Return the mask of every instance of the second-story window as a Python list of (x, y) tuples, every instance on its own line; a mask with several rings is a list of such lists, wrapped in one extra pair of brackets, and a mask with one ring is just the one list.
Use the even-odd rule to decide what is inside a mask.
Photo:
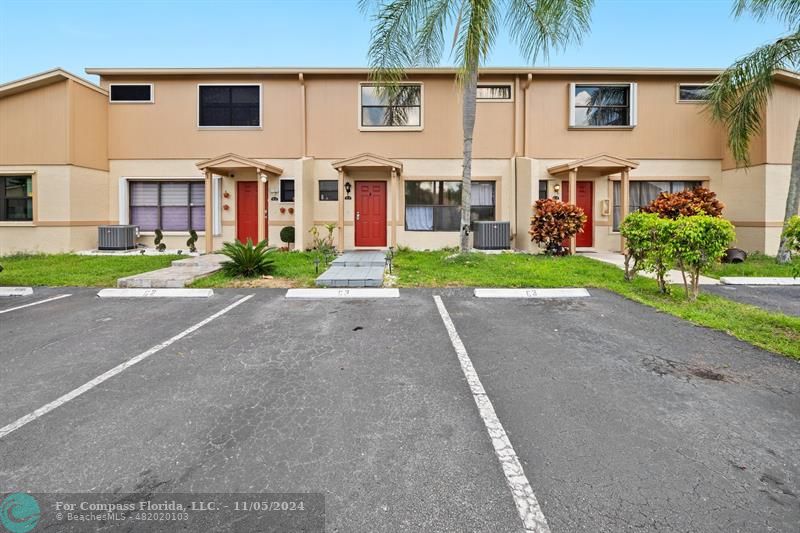
[(478, 84), (476, 91), (476, 98), (480, 100), (507, 101), (511, 101), (512, 97), (512, 89), (511, 85), (505, 84)]
[(147, 83), (138, 83), (134, 84), (109, 84), (109, 100), (113, 103), (153, 103), (153, 84)]
[(199, 85), (199, 118), (198, 125), (202, 127), (261, 127), (261, 110), (260, 99), (261, 87), (257, 85)]
[(636, 125), (636, 110), (635, 106), (636, 94), (636, 84), (632, 83), (622, 84), (571, 84), (571, 92), (570, 127), (584, 128), (601, 127), (631, 127)]
[(418, 84), (405, 84), (398, 87), (394, 94), (390, 94), (385, 90), (381, 90), (378, 86), (366, 84), (360, 86), (360, 126), (365, 129), (372, 128), (420, 128), (422, 124), (422, 86)]
[(685, 84), (681, 83), (678, 87), (678, 102), (704, 102), (708, 100), (708, 92), (709, 84)]

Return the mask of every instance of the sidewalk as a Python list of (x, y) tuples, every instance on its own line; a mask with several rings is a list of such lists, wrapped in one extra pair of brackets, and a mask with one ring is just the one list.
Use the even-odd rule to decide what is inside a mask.
[[(614, 252), (598, 252), (586, 253), (578, 252), (579, 255), (592, 259), (617, 266), (621, 269), (624, 269), (624, 255)], [(682, 273), (678, 270), (669, 270), (665, 278), (668, 283), (673, 284), (683, 284)], [(720, 281), (714, 278), (704, 276), (700, 276), (699, 285), (719, 285)], [(649, 272), (639, 272), (638, 275), (655, 279), (655, 275)]]
[(222, 269), (221, 263), (228, 259), (224, 256), (219, 254), (208, 254), (180, 260), (173, 261), (172, 266), (157, 270), (138, 274), (118, 279), (116, 287), (123, 288), (179, 288), (187, 286), (197, 279), (205, 277)]

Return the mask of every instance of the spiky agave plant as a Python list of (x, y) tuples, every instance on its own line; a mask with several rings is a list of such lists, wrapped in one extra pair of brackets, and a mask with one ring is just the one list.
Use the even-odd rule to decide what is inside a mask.
[(238, 241), (224, 243), (220, 253), (230, 259), (222, 263), (222, 271), (227, 275), (239, 277), (254, 277), (271, 273), (274, 269), (274, 262), (273, 255), (275, 248), (269, 247), (265, 239), (256, 245), (253, 244), (252, 239), (248, 239), (246, 243)]

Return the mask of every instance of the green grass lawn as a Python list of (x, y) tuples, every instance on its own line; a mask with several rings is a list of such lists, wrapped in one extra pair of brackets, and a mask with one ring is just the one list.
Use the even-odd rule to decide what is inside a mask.
[[(192, 287), (202, 288), (219, 287), (280, 287), (284, 286), (301, 287), (313, 286), (317, 276), (315, 272), (314, 261), (315, 254), (307, 252), (285, 252), (277, 251), (273, 253), (275, 269), (272, 275), (272, 279), (260, 279), (248, 280), (232, 277), (220, 272), (215, 273), (208, 277), (199, 279), (193, 283)], [(326, 269), (323, 262), (318, 269), (320, 274)]]
[(735, 277), (739, 276), (744, 277), (793, 277), (793, 268), (800, 268), (800, 258), (796, 257), (793, 258), (792, 264), (780, 264), (776, 263), (775, 258), (761, 254), (753, 253), (742, 263), (736, 264), (726, 264), (720, 263), (715, 265), (706, 271), (706, 275), (717, 278), (725, 276), (731, 277)]
[(171, 255), (145, 256), (84, 256), (72, 254), (20, 254), (0, 257), (0, 264), (4, 269), (0, 274), (0, 286), (75, 286), (114, 287), (118, 278), (166, 267), (174, 260), (186, 257)]
[(401, 251), (395, 256), (394, 265), (399, 287), (594, 287), (610, 290), (630, 299), (687, 320), (695, 324), (722, 331), (759, 347), (800, 360), (800, 318), (767, 311), (711, 294), (701, 294), (698, 300), (692, 304), (684, 299), (682, 286), (674, 286), (671, 295), (661, 295), (654, 280), (639, 278), (632, 282), (624, 282), (622, 269), (584, 257), (577, 256), (553, 258), (540, 255), (509, 254), (489, 255), (476, 253), (455, 257), (448, 251), (420, 252)]

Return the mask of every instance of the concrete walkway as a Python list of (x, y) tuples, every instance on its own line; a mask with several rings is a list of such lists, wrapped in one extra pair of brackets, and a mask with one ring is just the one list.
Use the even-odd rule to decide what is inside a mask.
[(330, 268), (317, 278), (315, 282), (317, 286), (328, 287), (382, 287), (385, 265), (385, 256), (383, 251), (346, 251), (343, 255), (334, 260), (331, 264)]
[[(624, 255), (614, 252), (601, 252), (583, 253), (579, 252), (579, 255), (592, 259), (617, 266), (621, 269), (624, 269)], [(682, 273), (678, 270), (669, 270), (666, 276), (666, 281), (671, 284), (683, 284)], [(704, 276), (700, 276), (699, 285), (719, 285), (720, 281), (714, 278)], [(648, 272), (640, 272), (639, 275), (655, 279), (655, 274)]]
[(179, 288), (187, 286), (196, 280), (218, 271), (222, 268), (222, 263), (228, 259), (224, 256), (219, 254), (209, 254), (173, 261), (170, 267), (134, 275), (118, 279), (117, 284), (118, 288)]

